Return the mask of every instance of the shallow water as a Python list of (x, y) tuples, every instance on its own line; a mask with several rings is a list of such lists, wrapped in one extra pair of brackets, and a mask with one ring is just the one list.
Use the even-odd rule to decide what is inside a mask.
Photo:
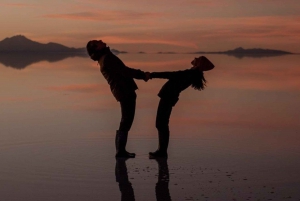
[[(204, 73), (209, 85), (204, 91), (199, 92), (190, 88), (182, 93), (178, 104), (174, 107), (170, 121), (171, 136), (168, 161), (148, 160), (147, 153), (157, 148), (157, 135), (154, 125), (158, 100), (157, 93), (166, 80), (135, 81), (139, 85), (136, 116), (129, 137), (128, 150), (136, 152), (137, 158), (124, 161), (114, 159), (114, 134), (120, 120), (120, 107), (113, 97), (106, 82), (99, 71), (99, 66), (86, 57), (35, 58), (28, 55), (21, 61), (0, 58), (0, 138), (0, 190), (1, 200), (24, 200), (28, 201), (49, 200), (121, 200), (121, 194), (125, 200), (177, 200), (300, 200), (300, 123), (300, 92), (299, 69), (300, 57), (296, 55), (254, 58), (249, 57), (239, 58), (223, 55), (206, 55), (216, 66), (215, 70)], [(128, 66), (149, 71), (163, 71), (182, 70), (190, 67), (190, 60), (199, 55), (183, 54), (122, 54), (118, 55)]]

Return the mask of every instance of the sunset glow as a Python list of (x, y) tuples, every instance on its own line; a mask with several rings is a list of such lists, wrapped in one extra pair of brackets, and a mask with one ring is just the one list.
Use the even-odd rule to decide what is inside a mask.
[(300, 6), (298, 0), (288, 0), (283, 3), (279, 0), (273, 1), (247, 1), (227, 0), (223, 1), (211, 0), (202, 1), (188, 0), (179, 0), (159, 2), (130, 0), (125, 2), (120, 0), (110, 2), (104, 1), (87, 0), (67, 1), (62, 2), (57, 0), (51, 1), (41, 1), (32, 0), (24, 2), (19, 0), (10, 1), (5, 0), (0, 3), (1, 25), (0, 40), (19, 34), (41, 43), (56, 42), (72, 47), (84, 47), (87, 41), (91, 39), (102, 39), (115, 49), (131, 52), (137, 52), (142, 51), (146, 52), (169, 51), (183, 52), (190, 51), (222, 51), (238, 47), (253, 48), (279, 49), (296, 53), (300, 53), (300, 33), (299, 14)]

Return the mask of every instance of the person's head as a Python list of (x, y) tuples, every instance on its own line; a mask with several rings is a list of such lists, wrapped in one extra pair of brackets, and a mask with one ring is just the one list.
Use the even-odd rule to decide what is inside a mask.
[(197, 58), (193, 58), (195, 59), (191, 61), (191, 64), (194, 66), (190, 69), (192, 69), (200, 71), (206, 71), (210, 70), (214, 68), (214, 66), (211, 61), (209, 61), (206, 57), (202, 56), (201, 56)]
[(105, 43), (101, 40), (92, 40), (88, 42), (86, 46), (87, 50), (88, 53), (91, 59), (95, 61), (98, 61), (102, 55), (102, 51), (106, 49), (106, 43)]
[(207, 71), (213, 69), (214, 67), (214, 66), (206, 57), (202, 56), (201, 56), (197, 58), (193, 58), (195, 59), (191, 61), (192, 66), (193, 65), (191, 69), (195, 71), (194, 74), (194, 76), (192, 82), (192, 88), (199, 90), (203, 90), (205, 87), (207, 82), (204, 76), (203, 71)]

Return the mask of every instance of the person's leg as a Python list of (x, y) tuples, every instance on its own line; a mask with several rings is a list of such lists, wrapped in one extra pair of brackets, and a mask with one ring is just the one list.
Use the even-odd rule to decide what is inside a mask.
[(121, 116), (122, 114), (121, 121), (119, 127), (119, 131), (121, 131), (128, 132), (131, 128), (134, 118), (135, 114), (136, 102), (136, 98), (132, 97), (132, 98), (122, 101), (120, 101), (121, 109)]
[(156, 121), (156, 127), (158, 131), (159, 144), (158, 149), (157, 151), (149, 153), (150, 158), (161, 157), (167, 157), (167, 152), (169, 141), (169, 120), (172, 110), (173, 105), (171, 101), (165, 99), (161, 99), (159, 103), (157, 112)]
[(123, 101), (120, 101), (121, 109), (121, 115), (122, 115), (120, 124), (119, 129), (117, 131), (115, 143), (116, 143), (116, 151), (117, 149), (116, 157), (135, 157), (135, 153), (130, 153), (126, 151), (126, 147), (128, 135), (128, 131), (129, 131), (132, 125), (134, 119), (136, 103), (136, 99), (134, 96), (133, 98), (127, 99)]

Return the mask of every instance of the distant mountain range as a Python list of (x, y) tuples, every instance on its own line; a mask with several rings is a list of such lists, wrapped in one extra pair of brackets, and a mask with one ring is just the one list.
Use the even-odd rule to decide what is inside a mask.
[[(81, 53), (86, 55), (87, 56), (86, 48), (85, 47), (81, 48), (77, 48), (69, 47), (56, 43), (52, 42), (45, 44), (44, 44), (37, 42), (31, 40), (22, 35), (18, 35), (8, 38), (3, 39), (5, 40), (0, 41), (0, 52), (5, 52), (14, 53), (19, 52), (19, 53), (23, 52), (32, 53), (49, 53), (53, 52), (58, 53)], [(111, 51), (115, 54), (123, 53), (127, 53), (128, 52), (111, 49)]]
[[(54, 62), (62, 60), (69, 57), (88, 57), (87, 53), (86, 48), (77, 48), (69, 47), (56, 43), (51, 42), (46, 44), (39, 43), (31, 40), (22, 35), (18, 35), (8, 38), (3, 39), (5, 40), (0, 41), (0, 62), (7, 67), (10, 67), (18, 69), (23, 69), (32, 64), (42, 61)], [(113, 49), (110, 50), (115, 54), (124, 53), (128, 53), (124, 51), (120, 51)]]
[(264, 49), (259, 48), (245, 49), (241, 47), (238, 47), (238, 48), (231, 50), (225, 51), (207, 52), (202, 51), (200, 52), (191, 52), (194, 54), (224, 54), (234, 56), (240, 58), (249, 56), (250, 57), (262, 57), (273, 56), (277, 56), (289, 54), (293, 54), (293, 53), (285, 51), (280, 50)]
[(18, 35), (10, 38), (5, 38), (4, 40), (0, 41), (0, 51), (3, 52), (40, 52), (38, 53), (47, 52), (83, 52), (86, 50), (83, 48), (72, 48), (56, 43), (51, 42), (46, 44), (44, 44), (37, 42), (31, 40), (22, 35)]
[[(34, 63), (41, 61), (55, 62), (69, 57), (88, 57), (88, 55), (85, 48), (77, 48), (69, 47), (56, 43), (51, 42), (46, 44), (39, 43), (31, 40), (21, 35), (17, 35), (12, 37), (3, 39), (0, 43), (0, 63), (1, 63), (8, 67), (14, 67), (12, 68), (22, 69)], [(248, 57), (268, 57), (279, 56), (289, 54), (295, 54), (290, 52), (279, 50), (263, 49), (257, 48), (249, 49), (245, 49), (241, 47), (235, 49), (226, 51), (208, 52), (203, 51), (193, 52), (187, 54), (224, 54), (235, 57), (239, 58)], [(125, 51), (120, 51), (115, 49), (110, 49), (114, 54), (129, 53)], [(157, 54), (178, 54), (180, 53), (174, 52), (157, 52)], [(138, 54), (146, 54), (146, 52), (139, 51)]]
[(241, 47), (240, 47), (238, 48), (237, 48), (233, 50), (229, 50), (224, 52), (220, 52), (220, 53), (229, 54), (291, 54), (293, 53), (285, 51), (279, 50), (265, 49), (257, 48), (249, 49), (245, 49)]
[[(0, 52), (37, 52), (41, 53), (48, 52), (46, 53), (53, 52), (69, 52), (86, 53), (86, 47), (81, 48), (77, 48), (69, 47), (56, 43), (52, 42), (45, 44), (33, 41), (29, 39), (22, 35), (17, 35), (9, 38), (6, 38), (0, 42)], [(257, 48), (249, 49), (245, 49), (240, 47), (235, 49), (226, 51), (221, 51), (209, 52), (205, 51), (191, 52), (191, 54), (216, 54), (239, 55), (262, 55), (266, 54), (269, 55), (273, 55), (294, 54), (286, 51), (279, 50), (265, 49)], [(127, 53), (129, 52), (112, 49), (110, 50), (116, 54), (123, 53)], [(177, 54), (177, 52), (161, 52), (161, 51), (157, 54)], [(144, 52), (138, 52), (141, 53), (146, 53)]]

